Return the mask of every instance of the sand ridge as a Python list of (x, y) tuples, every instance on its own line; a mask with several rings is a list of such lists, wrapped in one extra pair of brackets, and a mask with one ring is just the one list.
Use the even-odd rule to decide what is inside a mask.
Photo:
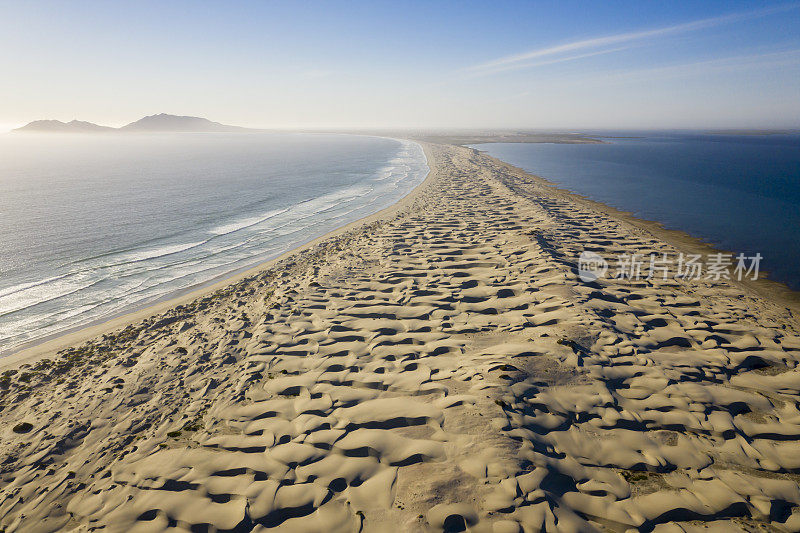
[(672, 249), (653, 235), (553, 193), (534, 178), (466, 147), (425, 145), (434, 176), (405, 208), (329, 239), (223, 289), (3, 376), (0, 457), (0, 526), (7, 531), (542, 531), (691, 531), (709, 527), (725, 530), (800, 530), (800, 409), (800, 327), (786, 309), (727, 282), (602, 279), (588, 285), (576, 278), (575, 259), (587, 246), (604, 255)]

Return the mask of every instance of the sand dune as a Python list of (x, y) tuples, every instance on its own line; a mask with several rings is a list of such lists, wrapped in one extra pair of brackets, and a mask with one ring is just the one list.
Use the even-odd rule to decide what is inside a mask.
[(583, 248), (605, 255), (677, 251), (647, 232), (546, 187), (541, 181), (467, 148), (426, 145), (433, 175), (401, 208), (291, 256), (235, 284), (5, 375), (0, 418), (0, 526), (6, 531), (474, 531), (478, 532), (593, 531), (800, 530), (800, 325), (786, 308), (731, 282), (601, 279), (588, 285), (577, 278), (574, 262)]

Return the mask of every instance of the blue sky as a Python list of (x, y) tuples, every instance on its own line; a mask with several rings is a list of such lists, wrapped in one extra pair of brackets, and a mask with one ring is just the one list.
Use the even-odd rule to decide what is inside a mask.
[(555, 129), (622, 128), (800, 127), (800, 2), (610, 2), (134, 2), (24, 2), (0, 0), (0, 130), (40, 118), (81, 119), (115, 126), (158, 112), (205, 116), (222, 122), (263, 127), (515, 127)]

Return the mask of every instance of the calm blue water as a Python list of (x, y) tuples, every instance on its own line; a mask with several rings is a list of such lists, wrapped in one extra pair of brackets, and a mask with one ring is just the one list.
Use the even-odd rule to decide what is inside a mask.
[(770, 278), (783, 282), (800, 291), (800, 135), (712, 135), (677, 133), (628, 133), (613, 133), (637, 138), (600, 137), (608, 144), (486, 144), (473, 146), (502, 160), (545, 178), (561, 187), (634, 214), (639, 217), (662, 222), (666, 227), (687, 232), (721, 248), (750, 255), (759, 252), (763, 255), (762, 268), (770, 271)]
[(343, 225), (392, 204), (424, 180), (428, 170), (422, 149), (415, 143), (382, 138), (344, 135), (173, 134), (157, 135), (31, 137), (16, 135), (0, 136), (0, 353), (11, 351), (26, 342), (120, 313), (276, 256)]

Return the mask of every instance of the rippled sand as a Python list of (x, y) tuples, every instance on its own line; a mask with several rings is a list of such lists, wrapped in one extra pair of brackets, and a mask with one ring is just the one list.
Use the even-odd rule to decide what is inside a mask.
[(575, 273), (575, 257), (585, 248), (606, 255), (678, 251), (648, 232), (556, 192), (534, 178), (466, 148), (428, 144), (431, 178), (398, 208), (285, 259), (233, 285), (21, 369), (3, 381), (0, 454), (0, 526), (7, 531), (461, 531), (673, 531), (800, 530), (800, 369), (799, 324), (785, 307), (730, 282), (656, 280), (580, 282)]

